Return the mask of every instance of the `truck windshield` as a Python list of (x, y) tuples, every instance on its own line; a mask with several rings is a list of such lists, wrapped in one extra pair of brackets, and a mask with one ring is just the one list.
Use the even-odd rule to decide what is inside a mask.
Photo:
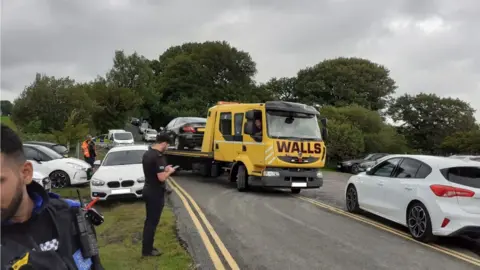
[(268, 136), (271, 138), (286, 139), (293, 138), (317, 140), (321, 140), (321, 134), (318, 122), (316, 116), (312, 114), (297, 113), (293, 112), (281, 111), (267, 111), (267, 124)]

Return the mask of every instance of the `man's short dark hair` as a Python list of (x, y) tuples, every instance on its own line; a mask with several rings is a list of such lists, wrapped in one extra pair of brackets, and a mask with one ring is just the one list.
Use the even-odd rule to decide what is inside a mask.
[(9, 127), (1, 123), (1, 142), (0, 146), (1, 150), (1, 153), (19, 162), (25, 162), (25, 156), (23, 150), (23, 144), (19, 136)]
[(166, 133), (162, 132), (162, 133), (157, 134), (156, 138), (155, 143), (162, 143), (166, 142), (169, 143), (170, 141), (170, 136)]

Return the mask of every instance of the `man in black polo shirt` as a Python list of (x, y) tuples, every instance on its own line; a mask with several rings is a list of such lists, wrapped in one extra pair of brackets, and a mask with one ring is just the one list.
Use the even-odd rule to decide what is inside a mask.
[(175, 170), (172, 166), (167, 165), (163, 152), (168, 149), (169, 135), (162, 133), (157, 135), (155, 143), (152, 144), (148, 151), (144, 154), (142, 162), (145, 178), (145, 183), (143, 191), (143, 197), (146, 204), (146, 216), (143, 233), (142, 252), (142, 256), (157, 256), (161, 255), (161, 251), (153, 247), (154, 239), (156, 228), (159, 222), (164, 205), (165, 192), (166, 188), (166, 182), (168, 178)]

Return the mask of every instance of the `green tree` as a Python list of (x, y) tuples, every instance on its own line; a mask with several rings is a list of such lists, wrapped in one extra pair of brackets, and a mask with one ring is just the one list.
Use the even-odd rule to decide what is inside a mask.
[(123, 128), (131, 112), (141, 105), (142, 101), (141, 97), (133, 90), (128, 88), (118, 88), (114, 86), (106, 84), (105, 80), (98, 78), (97, 80), (89, 84), (89, 88), (88, 92), (93, 96), (96, 102), (97, 109), (91, 113), (91, 117), (97, 132), (105, 133), (109, 129), (114, 129)]
[(345, 107), (324, 106), (320, 109), (321, 114), (331, 120), (342, 123), (347, 123), (360, 130), (363, 136), (363, 148), (365, 152), (370, 153), (375, 152), (398, 153), (404, 153), (409, 151), (404, 136), (397, 133), (395, 128), (388, 125), (383, 122), (382, 118), (378, 112), (369, 110), (358, 105), (353, 104)]
[(63, 130), (52, 130), (52, 133), (55, 137), (57, 142), (66, 145), (69, 149), (71, 144), (75, 144), (87, 135), (89, 131), (88, 123), (82, 123), (82, 118), (80, 114), (74, 109), (73, 109), (67, 119), (62, 129)]
[(314, 66), (299, 71), (297, 75), (296, 91), (300, 101), (306, 103), (310, 104), (314, 103), (323, 105), (344, 106), (351, 104), (357, 104), (363, 107), (373, 110), (380, 110), (385, 108), (397, 88), (394, 81), (390, 76), (390, 71), (385, 67), (365, 59), (355, 58), (340, 58), (325, 60)]
[(391, 115), (392, 119), (401, 123), (400, 132), (405, 135), (410, 146), (417, 149), (421, 152), (434, 154), (439, 152), (442, 143), (446, 137), (456, 132), (467, 132), (475, 128), (474, 109), (467, 103), (459, 99), (447, 98), (442, 98), (434, 94), (428, 94), (422, 93), (415, 96), (406, 94), (396, 99), (388, 110), (388, 114)]
[(166, 124), (172, 118), (178, 116), (205, 116), (208, 107), (221, 100), (247, 102), (257, 102), (266, 96), (259, 92), (253, 81), (253, 77), (256, 73), (256, 66), (250, 55), (231, 46), (226, 42), (189, 43), (171, 47), (160, 56), (158, 61), (152, 64), (157, 80), (156, 85), (161, 90), (162, 96), (159, 102), (162, 112), (154, 126)]
[(0, 103), (0, 110), (2, 115), (10, 115), (12, 113), (13, 105), (11, 101), (7, 100), (1, 100)]
[(474, 155), (476, 154), (480, 154), (480, 130), (477, 128), (475, 128), (470, 131), (458, 132), (453, 133), (452, 135), (446, 136), (441, 145), (441, 149), (447, 154), (470, 154)]
[[(76, 84), (74, 80), (68, 77), (64, 78), (58, 78), (37, 74), (33, 83), (26, 88), (14, 102), (14, 106), (12, 112), (12, 119), (20, 126), (38, 127), (38, 132), (50, 132), (50, 130), (61, 130), (67, 120), (73, 109), (76, 109), (83, 122), (90, 123), (90, 112), (92, 112), (95, 104), (90, 98), (81, 85)], [(37, 122), (33, 124), (28, 124), (33, 121)]]
[(329, 136), (326, 142), (328, 163), (333, 163), (337, 161), (358, 157), (358, 156), (365, 151), (364, 138), (363, 134), (360, 129), (348, 122), (342, 122), (333, 119), (329, 121)]
[(264, 92), (270, 99), (275, 100), (290, 101), (294, 102), (298, 100), (296, 93), (296, 77), (287, 78), (286, 76), (281, 78), (272, 78), (267, 82), (259, 86), (260, 90)]

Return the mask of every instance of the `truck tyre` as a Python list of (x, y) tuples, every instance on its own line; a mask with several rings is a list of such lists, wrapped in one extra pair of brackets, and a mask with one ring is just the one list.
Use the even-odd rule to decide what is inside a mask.
[(242, 192), (247, 190), (248, 185), (247, 181), (248, 177), (246, 169), (244, 165), (239, 165), (238, 168), (237, 177), (236, 175), (237, 189), (238, 191)]
[(292, 188), (291, 191), (292, 194), (299, 194), (301, 190), (300, 188)]

